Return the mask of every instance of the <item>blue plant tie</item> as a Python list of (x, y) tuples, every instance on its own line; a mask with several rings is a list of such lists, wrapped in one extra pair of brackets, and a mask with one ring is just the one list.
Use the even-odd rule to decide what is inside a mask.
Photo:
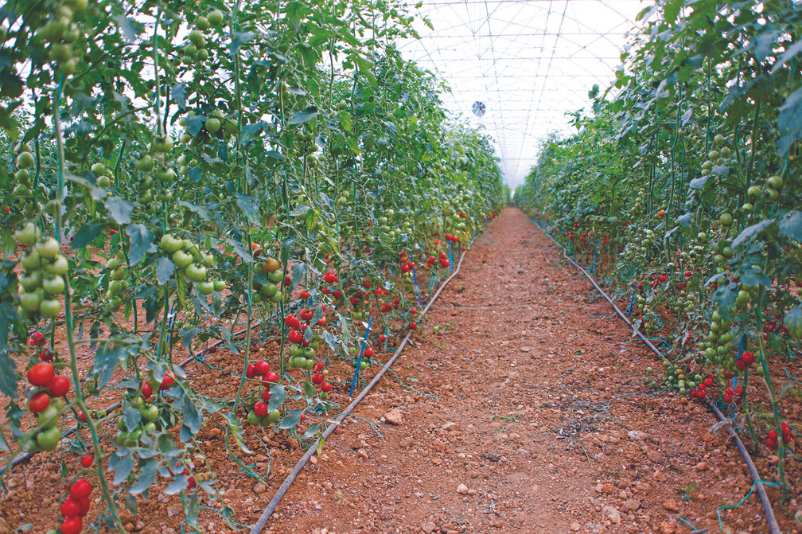
[(633, 289), (630, 302), (627, 313), (628, 316), (631, 316), (632, 311), (634, 303), (634, 300), (636, 288), (633, 288)]
[(412, 270), (413, 274), (413, 279), (415, 287), (415, 294), (417, 298), (418, 305), (422, 307), (422, 300), (421, 302), (420, 292), (417, 280), (416, 271), (416, 270), (413, 266)]
[(371, 328), (373, 318), (374, 317), (370, 316), (369, 320), (358, 359), (356, 363), (354, 376), (351, 384), (349, 394), (349, 398), (352, 397), (357, 379), (358, 379), (360, 368), (364, 352), (366, 348), (367, 342)]
[(450, 240), (448, 246), (449, 250), (449, 254), (448, 252), (449, 260), (449, 269), (448, 267), (449, 273), (450, 273), (452, 269), (453, 262), (452, 247), (452, 243)]

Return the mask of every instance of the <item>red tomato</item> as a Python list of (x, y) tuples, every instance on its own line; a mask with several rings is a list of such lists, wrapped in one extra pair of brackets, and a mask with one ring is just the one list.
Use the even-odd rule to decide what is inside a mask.
[(39, 413), (45, 410), (49, 406), (50, 402), (50, 397), (48, 393), (40, 391), (34, 394), (29, 401), (28, 406), (29, 410), (33, 413)]
[(174, 377), (169, 374), (165, 373), (159, 389), (162, 391), (166, 390), (173, 386), (175, 384), (175, 380)]
[(83, 529), (82, 520), (81, 518), (76, 516), (67, 518), (62, 522), (61, 526), (61, 530), (62, 534), (80, 534)]
[(263, 376), (270, 372), (270, 366), (265, 361), (261, 361), (261, 360), (254, 363), (254, 366), (257, 374)]
[(246, 368), (245, 376), (248, 378), (254, 378), (257, 374), (256, 369), (254, 365), (249, 363)]
[(143, 396), (146, 400), (150, 398), (152, 396), (153, 392), (151, 384), (147, 381), (142, 381), (140, 385), (140, 388)]
[(268, 405), (264, 402), (260, 401), (255, 404), (253, 409), (255, 414), (259, 417), (265, 417), (268, 413)]
[(323, 392), (327, 392), (331, 391), (332, 387), (330, 383), (326, 382), (323, 382), (321, 385), (321, 389)]
[(313, 383), (317, 385), (322, 384), (324, 380), (324, 376), (318, 373), (314, 373), (311, 378)]
[(92, 456), (88, 455), (86, 455), (81, 458), (81, 463), (82, 467), (86, 468), (90, 468), (93, 464), (94, 461)]
[(92, 487), (89, 482), (82, 478), (78, 478), (70, 487), (69, 492), (71, 496), (77, 499), (81, 499), (88, 498), (92, 491)]
[(43, 362), (35, 365), (28, 371), (27, 378), (30, 384), (37, 387), (44, 387), (56, 375), (53, 366), (47, 362)]
[(261, 397), (262, 398), (264, 402), (269, 402), (269, 401), (271, 397), (271, 393), (269, 389), (265, 388), (262, 392)]
[(70, 390), (70, 383), (69, 379), (64, 376), (56, 375), (47, 383), (47, 387), (51, 392), (54, 397), (62, 397), (66, 395)]
[(61, 507), (61, 511), (62, 515), (66, 518), (76, 517), (80, 515), (81, 511), (81, 504), (79, 500), (71, 496), (69, 496), (64, 502)]

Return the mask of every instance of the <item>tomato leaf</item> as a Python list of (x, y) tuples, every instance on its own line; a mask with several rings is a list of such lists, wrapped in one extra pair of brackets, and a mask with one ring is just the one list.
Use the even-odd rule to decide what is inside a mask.
[(130, 406), (126, 406), (123, 411), (124, 422), (127, 430), (130, 432), (136, 429), (139, 424), (141, 420), (141, 415), (138, 409), (136, 409)]
[(184, 418), (183, 422), (193, 436), (197, 434), (199, 431), (203, 422), (203, 418), (202, 411), (199, 411), (190, 397), (183, 394), (180, 411), (183, 413)]
[[(0, 350), (0, 393), (12, 398), (17, 398), (17, 381), (19, 378), (15, 362), (9, 356), (6, 350)], [(0, 327), (0, 347), (5, 346), (5, 338), (7, 335), (9, 326), (11, 325), (11, 321), (0, 321), (3, 323)], [(0, 304), (0, 314), (2, 314), (2, 309), (12, 306), (8, 303)], [(5, 314), (6, 318), (9, 315)]]
[(292, 268), (291, 273), (291, 286), (294, 287), (300, 284), (303, 278), (307, 271), (305, 263), (298, 263)]
[[(131, 452), (124, 449), (111, 455), (109, 463), (109, 470), (114, 470), (115, 474), (113, 478), (112, 484), (116, 486), (128, 478), (128, 477), (132, 472), (136, 463)], [(126, 453), (126, 456), (120, 457), (120, 453)]]
[(242, 213), (250, 223), (256, 226), (261, 226), (258, 209), (258, 200), (253, 197), (238, 193), (233, 194), (236, 198), (238, 207), (242, 210)]
[(109, 197), (104, 203), (109, 212), (109, 213), (113, 220), (119, 224), (129, 224), (131, 221), (130, 215), (134, 208), (134, 206), (128, 202), (118, 197)]
[(747, 227), (734, 239), (730, 247), (734, 249), (746, 241), (750, 238), (766, 228), (776, 221), (773, 219), (768, 219)]
[(309, 206), (305, 204), (299, 204), (296, 208), (291, 211), (289, 215), (293, 217), (301, 216), (310, 210), (310, 206)]
[(778, 224), (780, 231), (788, 237), (798, 242), (802, 243), (802, 212), (798, 211), (792, 211), (785, 216)]
[(128, 258), (130, 267), (139, 263), (151, 249), (154, 237), (148, 228), (139, 224), (131, 224), (125, 229), (130, 238), (130, 242)]
[(288, 429), (293, 428), (299, 424), (301, 419), (302, 410), (293, 410), (286, 412), (289, 414), (280, 422), (279, 427), (281, 429)]
[(317, 108), (313, 106), (309, 106), (305, 111), (300, 111), (295, 113), (292, 118), (288, 121), (288, 125), (302, 124), (311, 120), (315, 118), (318, 114)]
[(95, 355), (94, 359), (95, 363), (94, 370), (100, 377), (98, 386), (102, 388), (111, 378), (117, 365), (125, 362), (126, 358), (125, 348), (114, 345), (109, 341), (100, 346)]
[(183, 109), (186, 109), (186, 87), (181, 83), (177, 83), (171, 90), (170, 94), (178, 106)]
[(303, 436), (305, 439), (309, 439), (313, 437), (319, 432), (320, 428), (319, 429), (319, 424), (312, 424), (314, 425), (310, 425), (304, 433)]
[(175, 265), (169, 258), (165, 257), (161, 257), (158, 261), (156, 267), (156, 274), (157, 282), (161, 285), (163, 285), (169, 281), (171, 277), (175, 270)]
[(248, 453), (252, 452), (244, 443), (242, 435), (242, 428), (238, 419), (232, 413), (227, 413), (223, 415), (229, 427), (230, 433), (236, 443), (242, 451)]
[(232, 246), (234, 251), (241, 257), (244, 262), (250, 263), (254, 261), (252, 256), (246, 250), (244, 245), (238, 241), (232, 238), (227, 238), (226, 243)]
[(189, 483), (189, 477), (186, 475), (178, 475), (173, 482), (168, 485), (163, 491), (164, 494), (169, 495), (174, 495), (187, 488)]
[(79, 228), (74, 235), (70, 248), (72, 250), (77, 250), (85, 247), (94, 240), (102, 233), (106, 226), (106, 223), (90, 223)]

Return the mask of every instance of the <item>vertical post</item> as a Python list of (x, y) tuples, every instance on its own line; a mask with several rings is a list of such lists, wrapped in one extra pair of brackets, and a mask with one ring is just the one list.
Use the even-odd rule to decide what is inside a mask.
[(419, 287), (418, 285), (416, 273), (416, 270), (413, 266), (412, 270), (413, 274), (413, 278), (415, 289), (415, 294), (417, 298), (418, 305), (422, 307), (422, 304)]
[(630, 302), (627, 313), (628, 316), (631, 316), (632, 311), (634, 302), (635, 293), (637, 289), (638, 288), (633, 288), (632, 294)]

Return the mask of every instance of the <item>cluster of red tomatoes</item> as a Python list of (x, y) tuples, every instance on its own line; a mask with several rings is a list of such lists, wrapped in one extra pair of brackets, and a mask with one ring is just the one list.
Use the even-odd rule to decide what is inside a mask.
[(69, 494), (61, 506), (61, 512), (64, 518), (60, 527), (62, 534), (80, 534), (83, 529), (83, 518), (89, 513), (91, 502), (89, 498), (92, 492), (92, 486), (88, 481), (82, 478), (78, 478), (68, 489)]
[[(776, 430), (772, 430), (768, 432), (767, 445), (770, 449), (775, 450), (778, 448), (779, 444), (778, 440), (779, 436)], [(783, 443), (787, 446), (791, 439), (791, 431), (790, 426), (786, 421), (782, 421), (780, 425), (781, 427), (782, 437)]]
[[(444, 268), (448, 268), (450, 265), (450, 263), (445, 252), (440, 253), (439, 263), (440, 267)], [(426, 268), (431, 270), (435, 265), (439, 261), (433, 256), (429, 256), (427, 260)]]

